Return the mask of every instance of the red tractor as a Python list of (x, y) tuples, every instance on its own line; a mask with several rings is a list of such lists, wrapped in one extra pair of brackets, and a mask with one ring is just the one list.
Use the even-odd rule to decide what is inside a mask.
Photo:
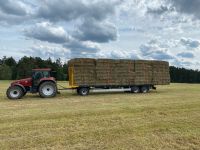
[(54, 77), (52, 77), (52, 73), (51, 69), (47, 68), (48, 69), (33, 69), (32, 72), (32, 77), (15, 81), (11, 83), (11, 84), (7, 91), (7, 97), (10, 99), (19, 99), (23, 97), (27, 92), (33, 93), (37, 93), (38, 92), (40, 96), (44, 98), (48, 98), (56, 96), (57, 92), (57, 86), (56, 81)]

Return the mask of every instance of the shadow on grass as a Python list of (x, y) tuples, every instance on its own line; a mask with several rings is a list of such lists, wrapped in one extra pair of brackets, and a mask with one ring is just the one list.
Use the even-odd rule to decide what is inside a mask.
[[(123, 92), (94, 92), (88, 93), (90, 94), (86, 96), (82, 96), (78, 95), (75, 91), (63, 91), (59, 94), (56, 95), (58, 96), (51, 98), (41, 98), (37, 92), (37, 94), (33, 94), (29, 93), (26, 95), (21, 99), (17, 100), (13, 100), (13, 101), (30, 100), (53, 100), (57, 99), (56, 100), (60, 99), (75, 98), (80, 98), (84, 97), (86, 98), (92, 96), (107, 96), (118, 95), (122, 96), (122, 95), (126, 96), (128, 95), (137, 96), (135, 95), (140, 96), (140, 95), (143, 96), (153, 95), (156, 94), (167, 93), (167, 91), (159, 90), (160, 91), (152, 90), (150, 92), (146, 93), (139, 93)], [(10, 100), (6, 97), (5, 95), (5, 100)]]
[[(79, 95), (75, 92), (63, 92), (59, 94), (56, 95), (58, 96), (54, 97), (58, 99), (61, 98), (65, 98), (82, 97), (95, 96), (99, 96), (108, 95), (106, 96), (113, 95), (134, 95), (132, 96), (137, 95), (150, 95), (158, 93), (163, 93), (163, 91), (159, 92), (161, 91), (157, 92), (159, 91), (151, 91), (148, 93), (139, 93), (123, 92), (92, 92), (88, 94), (90, 95), (85, 96), (81, 96)], [(42, 98), (38, 95), (40, 94), (34, 94), (30, 95), (31, 94), (27, 95), (23, 98), (27, 97), (25, 98), (32, 98), (36, 99), (40, 98), (41, 99), (46, 99), (44, 98)], [(45, 98), (47, 99), (52, 99), (54, 98)]]

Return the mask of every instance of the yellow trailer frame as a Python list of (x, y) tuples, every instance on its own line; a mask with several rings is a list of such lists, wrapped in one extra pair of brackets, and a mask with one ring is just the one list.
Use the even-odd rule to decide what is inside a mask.
[(68, 68), (69, 80), (69, 88), (75, 89), (73, 88), (77, 88), (80, 86), (75, 85), (74, 78), (74, 67), (70, 67)]
[(79, 86), (75, 85), (74, 78), (74, 67), (69, 67), (68, 69), (69, 81), (69, 85), (66, 87), (60, 86), (62, 85), (57, 84), (57, 86), (62, 87), (62, 89), (58, 89), (58, 91), (63, 90), (77, 89)]

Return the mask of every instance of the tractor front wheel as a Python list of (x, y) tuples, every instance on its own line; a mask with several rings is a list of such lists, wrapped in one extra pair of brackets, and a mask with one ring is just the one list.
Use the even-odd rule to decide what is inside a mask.
[(45, 82), (41, 84), (39, 88), (39, 95), (43, 98), (48, 98), (55, 97), (57, 93), (57, 88), (55, 83), (51, 82)]
[(22, 88), (18, 86), (11, 86), (13, 87), (9, 87), (7, 90), (6, 94), (9, 99), (14, 100), (20, 99), (24, 96), (24, 92)]

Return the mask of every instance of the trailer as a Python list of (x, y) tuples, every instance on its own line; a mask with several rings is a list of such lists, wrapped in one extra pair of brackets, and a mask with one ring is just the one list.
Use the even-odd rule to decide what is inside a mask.
[(111, 59), (83, 59), (77, 58), (79, 59), (74, 59), (70, 60), (68, 64), (69, 66), (68, 70), (69, 76), (69, 85), (77, 88), (77, 93), (81, 95), (88, 95), (90, 90), (97, 91), (111, 91), (115, 90), (122, 91), (130, 91), (134, 93), (147, 93), (151, 89), (155, 89), (155, 85), (166, 85), (170, 83), (169, 67), (169, 63), (164, 61), (159, 61), (137, 60), (127, 60), (119, 59), (121, 60)]
[(59, 86), (53, 76), (50, 68), (38, 69), (33, 69), (32, 77), (15, 81), (11, 83), (11, 84), (7, 91), (7, 97), (10, 99), (19, 99), (23, 97), (27, 92), (34, 93), (38, 93), (42, 98), (46, 98), (55, 97), (57, 93), (61, 90), (76, 90), (78, 94), (84, 96), (88, 95), (91, 91), (95, 92), (116, 91), (126, 91), (134, 93), (147, 93), (151, 89), (156, 89), (155, 85), (165, 85), (170, 84), (169, 63), (164, 61), (142, 60), (129, 60), (121, 59), (117, 60), (113, 59), (102, 59), (80, 58), (72, 59), (68, 62), (69, 85), (60, 89), (57, 87)]

